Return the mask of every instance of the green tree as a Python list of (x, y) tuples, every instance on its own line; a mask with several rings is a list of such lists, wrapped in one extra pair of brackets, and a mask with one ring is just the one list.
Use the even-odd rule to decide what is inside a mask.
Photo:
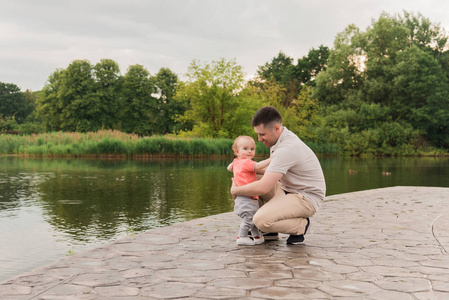
[(101, 111), (99, 123), (100, 123), (102, 128), (109, 129), (116, 129), (116, 127), (119, 122), (118, 117), (120, 96), (122, 79), (119, 66), (116, 62), (110, 59), (103, 59), (93, 68), (96, 85), (95, 92), (96, 90), (96, 98), (98, 98), (100, 111)]
[(6, 117), (14, 117), (14, 118), (18, 124), (23, 123), (26, 119), (32, 112), (35, 108), (35, 103), (33, 102), (34, 98), (27, 96), (31, 91), (21, 92), (19, 87), (17, 85), (10, 83), (6, 83), (0, 82), (0, 114)]
[(155, 90), (155, 84), (154, 79), (150, 78), (150, 72), (141, 65), (137, 64), (129, 67), (129, 68), (123, 79), (122, 98), (120, 104), (122, 113), (121, 114), (121, 129), (126, 132), (130, 133), (133, 132), (140, 135), (147, 135), (156, 131), (157, 127), (157, 101), (152, 95)]
[(210, 64), (202, 64), (198, 61), (193, 61), (190, 65), (186, 75), (188, 80), (180, 85), (177, 91), (177, 96), (178, 101), (184, 101), (188, 103), (189, 107), (185, 114), (181, 119), (185, 122), (189, 123), (194, 123), (192, 131), (193, 135), (208, 137), (228, 137), (230, 134), (227, 128), (233, 127), (228, 124), (234, 111), (239, 104), (239, 94), (243, 88), (244, 80), (244, 74), (241, 66), (238, 65), (235, 59), (228, 61), (223, 58)]
[(59, 102), (62, 107), (62, 120), (61, 129), (65, 131), (77, 131), (81, 132), (94, 131), (98, 130), (102, 128), (101, 119), (101, 112), (100, 100), (96, 92), (96, 88), (92, 65), (86, 60), (74, 60), (62, 74), (62, 83), (61, 88), (58, 94)]
[(177, 131), (180, 126), (176, 120), (178, 116), (183, 115), (186, 108), (185, 107), (182, 102), (177, 101), (175, 98), (178, 85), (178, 76), (168, 68), (161, 68), (155, 76), (155, 82), (157, 98), (157, 127), (158, 125), (157, 133), (164, 134), (173, 133)]
[(297, 65), (294, 68), (293, 72), (293, 76), (299, 81), (301, 85), (307, 84), (313, 86), (315, 85), (315, 78), (321, 71), (326, 69), (329, 55), (329, 48), (323, 45), (322, 45), (317, 49), (312, 48), (309, 52), (308, 55), (298, 59)]
[(55, 130), (62, 130), (63, 112), (64, 106), (62, 105), (62, 101), (60, 101), (60, 92), (62, 83), (62, 79), (64, 70), (60, 69), (57, 69), (50, 75), (46, 83), (43, 88), (41, 93), (38, 98), (37, 115), (43, 120), (48, 130), (52, 131)]
[[(388, 126), (384, 124), (398, 122), (404, 129), (411, 125), (413, 130), (403, 130), (404, 135), (416, 130), (420, 131), (426, 140), (439, 147), (449, 147), (448, 118), (449, 85), (446, 68), (448, 59), (444, 50), (448, 40), (446, 34), (437, 26), (421, 15), (404, 12), (403, 16), (383, 14), (363, 33), (352, 24), (343, 32), (337, 35), (328, 60), (328, 68), (317, 76), (314, 96), (321, 100), (325, 107), (323, 111), (329, 111), (329, 107), (336, 106), (341, 112), (337, 119), (341, 121), (344, 116), (348, 118), (354, 115), (350, 111), (360, 114), (360, 120), (366, 119), (361, 108), (365, 102), (379, 104), (384, 112), (388, 112), (390, 117), (370, 128), (400, 128), (395, 125)], [(348, 127), (347, 133), (351, 134), (352, 128)], [(351, 123), (349, 118), (347, 124)]]

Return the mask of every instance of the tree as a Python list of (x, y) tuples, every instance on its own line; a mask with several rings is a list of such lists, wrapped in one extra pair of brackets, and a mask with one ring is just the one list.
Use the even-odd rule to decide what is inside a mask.
[(317, 49), (312, 48), (307, 55), (299, 59), (298, 60), (296, 65), (293, 64), (293, 58), (287, 56), (282, 52), (281, 52), (269, 62), (259, 68), (257, 72), (261, 81), (254, 83), (257, 85), (262, 86), (268, 82), (274, 82), (283, 86), (283, 94), (279, 103), (281, 105), (285, 107), (289, 107), (293, 105), (294, 101), (299, 95), (304, 85), (314, 86), (315, 85), (314, 81), (316, 77), (322, 70), (326, 69), (327, 62), (329, 55), (329, 48), (322, 45)]
[(22, 124), (25, 120), (32, 112), (36, 108), (32, 97), (28, 97), (29, 90), (25, 93), (21, 92), (19, 87), (17, 85), (10, 83), (6, 83), (0, 82), (0, 114), (7, 118), (14, 117), (18, 124)]
[(58, 94), (59, 102), (62, 108), (62, 120), (61, 129), (65, 131), (77, 131), (81, 132), (94, 131), (98, 130), (102, 128), (101, 119), (101, 113), (100, 100), (96, 92), (96, 87), (94, 78), (92, 65), (86, 60), (74, 60), (62, 74), (62, 81), (61, 88)]
[(157, 100), (158, 112), (157, 117), (158, 133), (164, 134), (176, 132), (179, 126), (178, 122), (176, 121), (178, 116), (183, 115), (185, 109), (184, 105), (175, 99), (177, 87), (178, 87), (178, 76), (169, 69), (167, 68), (161, 68), (155, 76), (155, 80), (156, 92), (158, 96)]
[(309, 52), (308, 55), (298, 59), (297, 65), (294, 68), (293, 72), (293, 76), (299, 81), (301, 85), (307, 84), (313, 86), (315, 85), (315, 78), (321, 71), (326, 69), (329, 55), (329, 48), (323, 45), (322, 45), (317, 49), (312, 48)]
[(37, 114), (44, 122), (48, 130), (62, 130), (63, 112), (64, 106), (62, 105), (62, 101), (60, 101), (60, 92), (62, 83), (62, 79), (64, 70), (57, 69), (50, 75), (46, 83), (43, 88), (40, 96), (38, 97)]
[[(426, 140), (439, 147), (449, 147), (448, 113), (449, 109), (449, 83), (447, 75), (448, 56), (444, 50), (447, 44), (448, 38), (442, 30), (420, 14), (416, 15), (405, 12), (403, 16), (393, 16), (383, 13), (364, 33), (352, 24), (337, 36), (329, 57), (328, 68), (317, 76), (314, 94), (328, 108), (334, 106), (339, 110), (353, 111), (357, 114), (365, 113), (359, 108), (365, 104), (379, 104), (384, 112), (389, 111), (389, 119), (384, 122), (401, 124), (402, 129), (411, 125), (413, 130), (403, 130), (407, 134), (415, 130), (420, 130)], [(339, 119), (344, 116), (352, 116), (352, 114), (340, 113)], [(382, 125), (382, 128), (394, 128), (394, 126)]]
[(156, 131), (157, 125), (157, 101), (152, 95), (155, 90), (155, 82), (150, 76), (150, 72), (141, 65), (137, 64), (129, 67), (129, 68), (123, 79), (122, 100), (121, 98), (120, 104), (122, 112), (121, 115), (121, 129), (126, 132), (130, 133), (133, 132), (142, 135), (147, 135)]
[(238, 96), (243, 87), (244, 81), (244, 74), (241, 67), (236, 63), (235, 59), (228, 61), (223, 58), (217, 61), (213, 61), (209, 64), (201, 64), (201, 62), (195, 60), (189, 65), (187, 76), (188, 80), (179, 86), (176, 97), (180, 101), (184, 101), (188, 103), (189, 107), (185, 114), (181, 119), (185, 122), (193, 122), (193, 134), (210, 137), (228, 137), (229, 133), (227, 129), (234, 110), (239, 105)]
[(119, 108), (120, 110), (119, 103), (121, 90), (122, 78), (120, 74), (120, 69), (118, 65), (115, 61), (108, 59), (103, 59), (98, 63), (97, 63), (93, 69), (96, 85), (95, 92), (99, 102), (99, 106), (101, 111), (99, 123), (100, 123), (102, 128), (111, 129), (116, 129), (118, 122), (119, 124), (118, 116)]

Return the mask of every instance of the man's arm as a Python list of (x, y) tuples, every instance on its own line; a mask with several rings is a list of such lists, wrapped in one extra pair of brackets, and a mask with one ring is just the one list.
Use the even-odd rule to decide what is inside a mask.
[(231, 193), (234, 197), (235, 196), (241, 195), (250, 197), (255, 196), (263, 195), (269, 192), (281, 178), (283, 175), (282, 173), (272, 172), (265, 172), (264, 176), (260, 180), (241, 186), (237, 186), (232, 180)]

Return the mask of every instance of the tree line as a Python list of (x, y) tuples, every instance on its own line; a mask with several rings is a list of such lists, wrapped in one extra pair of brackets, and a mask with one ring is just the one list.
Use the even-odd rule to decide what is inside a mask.
[(252, 116), (261, 106), (270, 105), (277, 107), (283, 115), (285, 125), (307, 142), (337, 145), (342, 153), (353, 155), (390, 155), (413, 154), (449, 148), (449, 65), (448, 36), (444, 30), (420, 14), (405, 12), (397, 15), (381, 14), (364, 32), (352, 24), (336, 36), (333, 49), (323, 45), (311, 49), (306, 56), (295, 59), (282, 52), (258, 68), (256, 77), (246, 81), (244, 70), (235, 60), (220, 59), (212, 62), (192, 61), (183, 80), (168, 68), (163, 68), (153, 75), (142, 65), (132, 65), (123, 76), (116, 62), (105, 58), (93, 66), (88, 60), (75, 60), (65, 69), (59, 69), (50, 75), (43, 89), (37, 92), (22, 92), (13, 84), (0, 83), (0, 128), (18, 129), (24, 132), (51, 131), (72, 131), (83, 132), (111, 129), (142, 135), (162, 135), (167, 134), (188, 137), (234, 138), (240, 134), (254, 135), (250, 122)]

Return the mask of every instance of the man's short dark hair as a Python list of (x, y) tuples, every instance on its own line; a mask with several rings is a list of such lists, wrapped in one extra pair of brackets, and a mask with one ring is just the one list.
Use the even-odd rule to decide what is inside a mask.
[(271, 106), (267, 106), (260, 108), (254, 115), (251, 122), (251, 123), (253, 127), (260, 126), (258, 125), (263, 124), (265, 128), (266, 127), (275, 123), (283, 125), (282, 124), (282, 117), (278, 110), (275, 108)]

